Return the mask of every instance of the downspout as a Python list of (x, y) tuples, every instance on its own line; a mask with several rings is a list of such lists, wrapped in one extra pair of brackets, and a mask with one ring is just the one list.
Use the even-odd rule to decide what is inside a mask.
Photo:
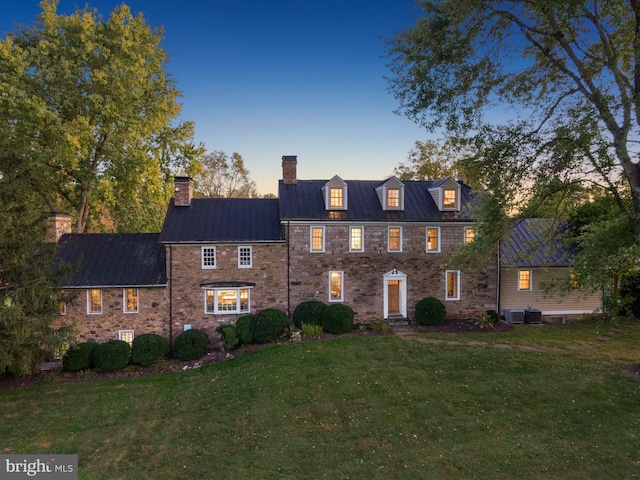
[(173, 283), (172, 281), (173, 277), (172, 272), (173, 274), (172, 249), (172, 245), (169, 245), (169, 298), (169, 326), (170, 348), (170, 354), (174, 353), (173, 352), (173, 320), (172, 297), (172, 287)]
[(287, 221), (286, 241), (287, 255), (287, 315), (290, 317), (290, 286), (291, 285), (290, 280), (290, 221)]
[(499, 316), (500, 314), (500, 300), (501, 278), (501, 268), (500, 245), (500, 239), (498, 239), (497, 246), (497, 289), (496, 310)]

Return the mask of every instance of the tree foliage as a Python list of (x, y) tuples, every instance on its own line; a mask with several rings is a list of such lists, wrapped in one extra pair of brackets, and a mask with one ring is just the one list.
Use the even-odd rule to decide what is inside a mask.
[(194, 177), (194, 190), (197, 195), (207, 198), (257, 198), (257, 191), (255, 182), (249, 178), (249, 170), (245, 167), (243, 158), (235, 151), (230, 157), (224, 151), (216, 151), (202, 156), (200, 170)]
[(394, 169), (394, 175), (403, 180), (433, 180), (446, 177), (455, 177), (462, 173), (460, 161), (465, 155), (466, 151), (462, 144), (449, 136), (445, 141), (432, 140), (422, 141), (416, 141), (414, 146), (410, 151), (407, 158), (407, 162), (400, 165)]
[(117, 6), (107, 20), (87, 6), (68, 15), (57, 14), (57, 0), (43, 0), (40, 5), (42, 10), (32, 27), (22, 27), (0, 40), (0, 157), (14, 159), (11, 165), (15, 172), (8, 171), (6, 163), (0, 164), (0, 175), (16, 175), (28, 182), (40, 197), (34, 208), (67, 211), (74, 214), (76, 232), (82, 232), (103, 223), (119, 231), (134, 230), (143, 231), (156, 230), (160, 227), (166, 202), (171, 194), (171, 170), (191, 171), (202, 149), (192, 143), (193, 127), (192, 123), (172, 124), (180, 113), (179, 94), (175, 82), (167, 71), (167, 55), (161, 47), (162, 31), (150, 27), (141, 15), (133, 16), (126, 5)]

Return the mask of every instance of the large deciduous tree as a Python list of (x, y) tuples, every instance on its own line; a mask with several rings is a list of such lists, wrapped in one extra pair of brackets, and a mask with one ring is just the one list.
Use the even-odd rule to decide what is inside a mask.
[(257, 198), (257, 191), (255, 182), (249, 178), (249, 170), (245, 167), (243, 157), (235, 152), (230, 156), (221, 151), (215, 151), (202, 157), (200, 170), (194, 177), (194, 188), (196, 195), (208, 198)]
[(461, 173), (459, 161), (462, 157), (459, 144), (452, 138), (448, 138), (443, 142), (434, 140), (416, 141), (407, 158), (407, 162), (401, 164), (393, 170), (395, 175), (402, 180), (434, 180), (440, 178), (451, 176), (455, 176)]
[[(171, 169), (188, 171), (202, 150), (192, 142), (193, 127), (191, 123), (173, 124), (181, 109), (176, 83), (167, 71), (167, 55), (161, 47), (162, 31), (150, 27), (141, 15), (134, 16), (126, 5), (117, 6), (107, 20), (87, 6), (69, 15), (57, 14), (57, 0), (43, 0), (40, 5), (42, 10), (32, 26), (21, 27), (0, 41), (0, 175), (24, 179), (42, 200), (33, 208), (68, 211), (74, 215), (76, 232), (82, 232), (105, 220), (118, 230), (155, 230), (161, 226), (163, 207), (170, 194)], [(142, 212), (156, 212), (146, 219)]]
[[(637, 238), (640, 233), (640, 167), (637, 150), (640, 131), (640, 3), (636, 0), (538, 0), (516, 1), (480, 0), (421, 0), (423, 16), (413, 25), (388, 42), (391, 72), (390, 89), (400, 103), (399, 111), (431, 130), (443, 128), (450, 133), (475, 136), (477, 155), (467, 168), (475, 173), (477, 182), (492, 193), (506, 212), (515, 209), (522, 212), (557, 190), (597, 185), (607, 190), (619, 200), (616, 204), (621, 214), (628, 213)], [(628, 210), (621, 198), (630, 191), (632, 207)]]

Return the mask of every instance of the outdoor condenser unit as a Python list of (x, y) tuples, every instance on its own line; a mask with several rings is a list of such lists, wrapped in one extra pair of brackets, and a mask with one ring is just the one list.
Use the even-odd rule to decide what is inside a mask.
[(512, 309), (509, 309), (504, 311), (505, 322), (515, 324), (518, 323), (524, 323), (524, 310)]

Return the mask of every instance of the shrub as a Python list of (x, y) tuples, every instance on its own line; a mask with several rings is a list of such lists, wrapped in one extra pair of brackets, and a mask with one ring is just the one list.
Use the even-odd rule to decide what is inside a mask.
[(323, 327), (320, 325), (314, 324), (310, 324), (302, 323), (301, 327), (302, 331), (305, 336), (316, 337), (320, 337), (323, 331)]
[(415, 316), (417, 321), (420, 325), (433, 326), (441, 325), (444, 321), (446, 314), (446, 307), (440, 300), (434, 297), (427, 297), (417, 302)]
[(93, 366), (92, 361), (92, 356), (94, 351), (98, 344), (96, 343), (80, 343), (70, 347), (64, 355), (62, 361), (64, 371), (72, 371), (72, 372), (89, 369)]
[(130, 360), (130, 347), (127, 342), (120, 340), (111, 340), (102, 344), (98, 344), (92, 355), (93, 363), (97, 371), (102, 372), (112, 372), (120, 370), (127, 366)]
[(148, 366), (153, 364), (159, 359), (167, 357), (169, 353), (169, 342), (163, 337), (159, 335), (151, 333), (139, 335), (133, 339), (131, 350), (131, 358), (132, 362), (139, 365)]
[(283, 336), (289, 326), (289, 320), (286, 314), (282, 311), (274, 308), (270, 308), (261, 311), (255, 316), (251, 325), (252, 333), (255, 341), (259, 343), (267, 343), (272, 342)]
[(354, 314), (352, 309), (348, 305), (335, 303), (327, 307), (323, 314), (322, 320), (322, 324), (326, 332), (336, 335), (339, 335), (350, 332), (354, 326)]
[(216, 332), (222, 335), (225, 350), (230, 350), (237, 346), (239, 342), (236, 332), (236, 327), (233, 325), (220, 325), (216, 328)]
[(253, 342), (253, 334), (251, 330), (251, 325), (255, 316), (251, 314), (239, 317), (235, 324), (236, 330), (235, 332), (240, 345), (245, 345), (249, 344)]
[(391, 328), (389, 324), (387, 322), (380, 320), (376, 321), (371, 324), (371, 329), (375, 332), (380, 333), (384, 333), (388, 332)]
[(185, 361), (196, 360), (203, 357), (206, 354), (209, 347), (209, 338), (206, 332), (196, 329), (191, 329), (183, 332), (177, 337), (174, 343), (174, 356), (179, 359)]
[(309, 325), (313, 324), (318, 325), (322, 325), (322, 316), (327, 307), (324, 303), (314, 300), (310, 300), (298, 304), (295, 309), (293, 315), (293, 323), (297, 328), (301, 328), (303, 323)]

